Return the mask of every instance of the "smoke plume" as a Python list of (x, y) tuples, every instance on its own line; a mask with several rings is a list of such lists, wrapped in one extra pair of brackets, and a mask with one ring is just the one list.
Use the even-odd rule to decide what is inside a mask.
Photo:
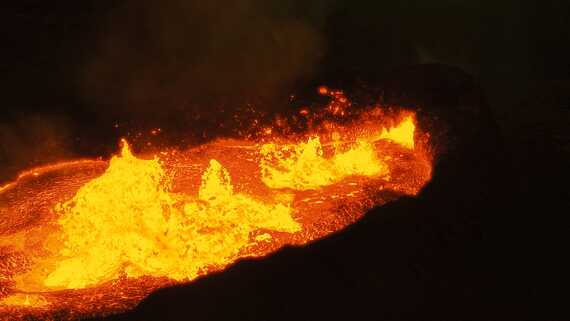
[(119, 113), (130, 112), (153, 114), (157, 111), (162, 115), (177, 111), (192, 112), (193, 106), (200, 106), (201, 110), (193, 112), (206, 113), (204, 106), (257, 97), (268, 97), (283, 92), (296, 81), (310, 75), (324, 50), (324, 43), (317, 28), (324, 10), (320, 1), (305, 6), (303, 2), (264, 1), (258, 0), (171, 1), (127, 0), (107, 17), (92, 53), (80, 75), (82, 93), (91, 106)]

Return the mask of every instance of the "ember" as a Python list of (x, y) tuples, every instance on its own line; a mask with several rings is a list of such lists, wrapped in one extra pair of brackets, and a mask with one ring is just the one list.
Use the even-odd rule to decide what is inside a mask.
[[(280, 137), (272, 131), (263, 133), (272, 137), (256, 140), (222, 139), (184, 151), (164, 150), (154, 157), (135, 156), (126, 141), (122, 141), (122, 151), (108, 162), (88, 160), (52, 165), (24, 173), (14, 182), (0, 188), (0, 298), (0, 312), (23, 318), (28, 314), (47, 319), (57, 311), (69, 311), (70, 318), (129, 310), (153, 290), (180, 282), (188, 282), (202, 275), (221, 270), (241, 258), (264, 256), (286, 245), (301, 245), (339, 230), (354, 222), (373, 206), (382, 205), (374, 196), (379, 190), (388, 189), (406, 195), (415, 195), (431, 177), (431, 161), (423, 134), (416, 129), (415, 115), (407, 110), (389, 114), (377, 106), (356, 114), (350, 123), (321, 122), (302, 136)], [(322, 87), (318, 91), (334, 98), (326, 112), (336, 116), (351, 114), (350, 103), (342, 92)]]

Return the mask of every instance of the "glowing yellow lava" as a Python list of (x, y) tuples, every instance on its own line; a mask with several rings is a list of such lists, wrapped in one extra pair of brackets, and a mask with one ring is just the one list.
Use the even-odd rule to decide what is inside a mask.
[(1, 300), (1, 304), (11, 306), (27, 306), (40, 307), (47, 306), (49, 303), (41, 295), (29, 294), (22, 294), (18, 293), (9, 296)]
[(63, 231), (64, 247), (60, 253), (63, 258), (43, 282), (46, 286), (54, 288), (82, 288), (118, 278), (123, 273), (130, 277), (147, 276), (165, 276), (177, 280), (193, 279), (211, 267), (222, 267), (237, 259), (240, 250), (255, 242), (250, 236), (251, 232), (261, 229), (292, 233), (301, 230), (301, 226), (291, 217), (292, 211), (288, 204), (267, 203), (233, 191), (229, 174), (217, 160), (212, 160), (203, 176), (198, 196), (194, 197), (170, 192), (170, 180), (158, 159), (146, 160), (136, 158), (130, 151), (127, 143), (123, 142), (122, 154), (113, 158), (108, 169), (103, 175), (83, 186), (72, 200), (56, 206), (56, 210), (60, 215), (59, 223)]
[(390, 140), (405, 147), (410, 149), (414, 149), (414, 141), (415, 125), (412, 116), (407, 116), (398, 126), (394, 127), (388, 129), (384, 128), (378, 139), (385, 139)]
[(289, 188), (297, 190), (303, 190), (314, 189), (336, 183), (349, 176), (358, 175), (367, 176), (388, 175), (388, 166), (377, 158), (373, 145), (369, 142), (361, 140), (354, 146), (347, 151), (335, 153), (334, 157), (328, 158), (323, 157), (323, 149), (319, 137), (312, 137), (307, 142), (294, 145), (288, 145), (266, 144), (262, 146), (261, 151), (262, 158), (260, 164), (261, 176), (263, 183), (272, 188)]

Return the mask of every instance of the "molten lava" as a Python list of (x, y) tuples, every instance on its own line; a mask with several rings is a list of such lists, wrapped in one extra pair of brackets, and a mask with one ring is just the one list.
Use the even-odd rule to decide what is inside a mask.
[(65, 244), (60, 253), (63, 258), (45, 280), (44, 285), (51, 288), (83, 288), (119, 278), (122, 272), (129, 277), (152, 276), (163, 276), (178, 280), (194, 279), (200, 272), (209, 267), (227, 265), (237, 258), (241, 249), (248, 246), (250, 233), (262, 229), (292, 233), (301, 231), (300, 225), (292, 219), (289, 204), (263, 202), (244, 194), (234, 193), (229, 172), (217, 161), (212, 159), (203, 175), (197, 196), (170, 193), (171, 181), (157, 158), (149, 160), (136, 159), (131, 153), (125, 141), (122, 154), (112, 159), (109, 167), (104, 174), (83, 186), (71, 200), (55, 207)]
[[(223, 269), (240, 258), (267, 255), (285, 245), (301, 245), (325, 236), (354, 222), (372, 207), (386, 203), (381, 191), (388, 190), (405, 195), (416, 195), (431, 177), (431, 157), (425, 144), (426, 134), (417, 131), (414, 113), (403, 111), (390, 116), (377, 107), (360, 113), (349, 123), (329, 121), (319, 123), (303, 135), (288, 137), (271, 136), (267, 139), (249, 140), (222, 139), (184, 151), (166, 150), (150, 158), (133, 155), (127, 142), (123, 140), (121, 153), (108, 162), (87, 160), (55, 164), (24, 173), (14, 182), (0, 188), (0, 317), (23, 319), (30, 315), (40, 319), (68, 319), (119, 312), (132, 308), (152, 291), (175, 283), (188, 282), (200, 276)], [(350, 114), (350, 104), (341, 92), (320, 88), (334, 99), (328, 107), (330, 114), (343, 117)]]

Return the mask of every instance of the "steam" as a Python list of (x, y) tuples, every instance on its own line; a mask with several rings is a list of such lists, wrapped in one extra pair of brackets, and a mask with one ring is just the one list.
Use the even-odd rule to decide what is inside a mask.
[(139, 117), (159, 111), (161, 115), (178, 112), (207, 114), (209, 109), (203, 106), (221, 104), (227, 101), (246, 100), (253, 97), (268, 97), (285, 92), (292, 83), (304, 77), (310, 76), (323, 53), (324, 42), (318, 30), (322, 6), (294, 2), (250, 0), (172, 1), (127, 0), (122, 6), (113, 11), (104, 24), (98, 41), (80, 76), (82, 94), (91, 106), (113, 113), (137, 112)]

